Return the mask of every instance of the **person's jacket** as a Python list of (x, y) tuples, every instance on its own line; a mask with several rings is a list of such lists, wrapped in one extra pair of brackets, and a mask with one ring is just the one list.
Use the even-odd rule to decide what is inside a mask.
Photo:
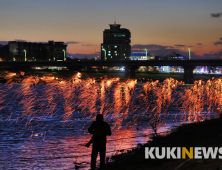
[(92, 134), (93, 134), (93, 143), (104, 144), (106, 144), (106, 136), (109, 135), (110, 137), (111, 133), (111, 130), (109, 124), (104, 121), (94, 121), (88, 129), (89, 133)]

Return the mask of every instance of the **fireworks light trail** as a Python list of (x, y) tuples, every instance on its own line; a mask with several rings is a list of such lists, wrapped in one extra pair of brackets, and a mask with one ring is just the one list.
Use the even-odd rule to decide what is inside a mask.
[(190, 86), (191, 87), (184, 88), (184, 93), (180, 95), (180, 103), (182, 103), (182, 106), (181, 111), (184, 116), (184, 120), (186, 115), (188, 116), (188, 121), (200, 121), (205, 119), (209, 119), (211, 116), (211, 114), (215, 116), (219, 116), (217, 115), (220, 114), (222, 110), (221, 105), (222, 85), (221, 81), (222, 79), (213, 79), (206, 82), (205, 82), (201, 80), (197, 81), (194, 82), (194, 85)]
[[(213, 79), (205, 82), (201, 80), (194, 82), (194, 85), (186, 86), (183, 83), (171, 78), (167, 79), (163, 82), (149, 80), (142, 85), (137, 85), (137, 81), (129, 79), (121, 82), (120, 78), (101, 78), (98, 80), (91, 78), (81, 79), (81, 73), (77, 73), (71, 77), (66, 79), (56, 77), (52, 75), (45, 75), (41, 77), (37, 76), (25, 76), (25, 72), (21, 72), (20, 75), (8, 72), (5, 76), (7, 79), (7, 83), (0, 86), (0, 101), (1, 121), (9, 122), (10, 125), (15, 124), (23, 124), (24, 129), (16, 129), (15, 134), (19, 134), (22, 136), (26, 133), (29, 135), (30, 139), (34, 137), (45, 137), (50, 131), (65, 128), (69, 128), (73, 127), (77, 128), (76, 130), (84, 129), (96, 114), (101, 113), (111, 123), (113, 128), (121, 128), (122, 125), (130, 127), (145, 120), (153, 129), (157, 134), (158, 123), (164, 123), (171, 115), (171, 121), (199, 121), (213, 117), (217, 117), (222, 110), (222, 79)], [(176, 116), (172, 119), (171, 112), (169, 111), (172, 107), (176, 108), (174, 112)], [(83, 124), (75, 122), (84, 120)], [(21, 82), (19, 85), (13, 82)], [(58, 124), (62, 121), (62, 125)]]

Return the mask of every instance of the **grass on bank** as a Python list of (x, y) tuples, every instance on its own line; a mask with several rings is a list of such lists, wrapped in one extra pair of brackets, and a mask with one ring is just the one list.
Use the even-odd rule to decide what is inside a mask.
[[(106, 170), (166, 170), (172, 170), (176, 169), (179, 165), (185, 161), (184, 159), (164, 159), (160, 160), (156, 159), (145, 159), (145, 147), (187, 147), (189, 150), (189, 147), (222, 147), (222, 119), (214, 119), (210, 120), (207, 120), (203, 122), (199, 122), (190, 124), (184, 124), (172, 130), (170, 134), (166, 136), (160, 136), (155, 138), (150, 142), (128, 153), (123, 153), (125, 154), (114, 156), (114, 163), (109, 164), (103, 169)], [(191, 159), (177, 169), (179, 170), (219, 170), (222, 166), (222, 159)]]

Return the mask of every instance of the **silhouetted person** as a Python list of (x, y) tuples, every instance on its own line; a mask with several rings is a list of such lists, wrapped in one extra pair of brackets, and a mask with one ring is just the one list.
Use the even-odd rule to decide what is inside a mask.
[(109, 135), (110, 137), (111, 133), (111, 132), (109, 124), (104, 121), (103, 120), (103, 116), (102, 114), (98, 114), (96, 117), (96, 121), (92, 122), (91, 126), (88, 129), (89, 133), (94, 135), (92, 137), (92, 138), (86, 145), (86, 147), (89, 147), (90, 144), (93, 143), (91, 159), (91, 170), (95, 170), (96, 165), (96, 161), (98, 153), (99, 151), (100, 153), (100, 168), (104, 166), (105, 164), (106, 143), (106, 136)]

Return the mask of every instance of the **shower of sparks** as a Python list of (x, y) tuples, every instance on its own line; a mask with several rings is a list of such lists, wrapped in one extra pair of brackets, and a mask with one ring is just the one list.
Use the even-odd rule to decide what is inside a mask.
[[(19, 74), (6, 72), (4, 76), (6, 83), (0, 86), (0, 121), (9, 122), (9, 125), (16, 124), (23, 124), (22, 129), (16, 129), (15, 134), (22, 136), (27, 132), (30, 139), (34, 137), (43, 137), (44, 141), (47, 133), (58, 128), (76, 127), (80, 130), (90, 123), (97, 113), (103, 114), (106, 120), (112, 124), (112, 128), (121, 128), (122, 125), (130, 127), (140, 123), (146, 121), (156, 130), (158, 123), (166, 121), (171, 115), (171, 121), (200, 121), (213, 117), (217, 117), (222, 111), (222, 79), (213, 79), (205, 82), (201, 80), (195, 81), (193, 85), (188, 86), (183, 83), (171, 78), (166, 79), (162, 82), (149, 80), (143, 84), (137, 84), (136, 80), (130, 79), (123, 81), (118, 78), (102, 78), (98, 81), (93, 78), (81, 79), (81, 73), (77, 73), (71, 77), (66, 79), (53, 76), (54, 75), (46, 75), (41, 77), (37, 76), (25, 76), (24, 71)], [(61, 121), (63, 125), (59, 125), (56, 121), (51, 124), (47, 124), (47, 121), (50, 121), (53, 116), (56, 120)], [(80, 126), (75, 120), (87, 119), (86, 123)], [(172, 108), (174, 108), (174, 116), (172, 119)]]

